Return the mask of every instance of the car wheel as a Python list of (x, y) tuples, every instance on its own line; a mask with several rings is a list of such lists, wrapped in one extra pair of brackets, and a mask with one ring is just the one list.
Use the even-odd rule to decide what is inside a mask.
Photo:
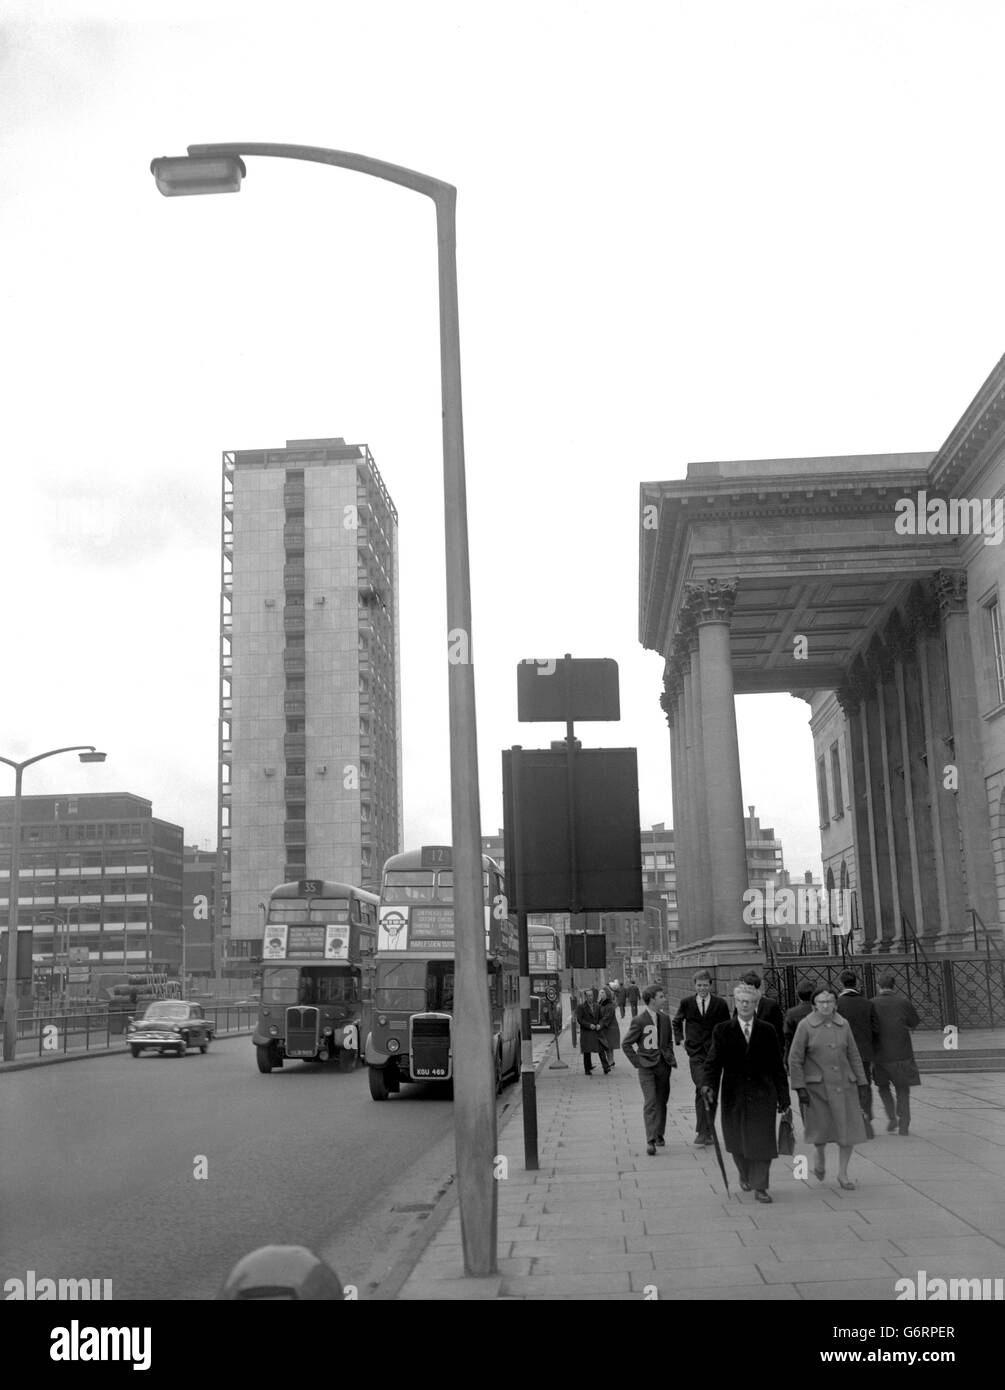
[(389, 1091), (384, 1069), (370, 1065), (368, 1069), (370, 1094), (374, 1101), (384, 1101), (388, 1099)]
[(266, 1045), (256, 1045), (256, 1058), (258, 1069), (262, 1074), (269, 1074), (273, 1068), (273, 1058), (271, 1046)]
[(137, 1045), (130, 1045), (130, 1051), (133, 1058), (139, 1058), (142, 1049)]

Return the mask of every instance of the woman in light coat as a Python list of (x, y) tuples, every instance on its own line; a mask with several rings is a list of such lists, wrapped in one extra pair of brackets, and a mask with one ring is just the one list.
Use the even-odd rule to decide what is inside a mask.
[(854, 1146), (866, 1139), (862, 1097), (867, 1088), (866, 1074), (848, 1022), (836, 1011), (836, 994), (827, 986), (820, 986), (812, 997), (813, 1011), (798, 1023), (791, 1045), (788, 1062), (790, 1083), (799, 1097), (806, 1141), (816, 1146), (815, 1176), (822, 1182), (825, 1177), (825, 1145), (832, 1142), (838, 1145), (838, 1185), (850, 1191), (855, 1185), (848, 1177), (848, 1164)]

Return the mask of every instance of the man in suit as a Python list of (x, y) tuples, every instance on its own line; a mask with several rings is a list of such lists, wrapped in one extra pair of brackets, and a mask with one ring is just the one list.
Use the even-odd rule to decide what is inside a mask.
[(642, 993), (643, 1009), (632, 1019), (622, 1044), (622, 1049), (637, 1072), (644, 1099), (643, 1111), (648, 1155), (655, 1156), (657, 1146), (664, 1146), (671, 1071), (676, 1065), (669, 1017), (665, 1014), (666, 996), (661, 986), (649, 985)]
[(847, 1019), (860, 1055), (868, 1088), (867, 1100), (862, 1108), (867, 1119), (871, 1122), (873, 1115), (872, 1092), (872, 1068), (875, 1046), (879, 1032), (879, 1021), (873, 1002), (866, 1000), (857, 987), (857, 977), (854, 971), (846, 969), (839, 975), (842, 988), (837, 998), (837, 1012)]
[(691, 1077), (695, 1087), (696, 1133), (695, 1146), (706, 1146), (713, 1142), (708, 1112), (701, 1094), (704, 1077), (704, 1068), (714, 1028), (718, 1023), (729, 1020), (729, 1009), (726, 1000), (712, 993), (710, 974), (706, 969), (696, 973), (693, 978), (695, 993), (682, 999), (672, 1023), (674, 1041), (678, 1046), (683, 1041), (687, 1053)]
[(587, 1076), (593, 1076), (592, 1061), (593, 1055), (599, 1055), (604, 1075), (609, 1074), (610, 1066), (602, 1035), (602, 1010), (597, 992), (594, 988), (584, 992), (582, 1000), (576, 1010), (576, 1019), (579, 1026), (580, 1045), (584, 1063), (584, 1071)]
[(778, 1039), (780, 1051), (784, 1046), (784, 1021), (782, 1012), (777, 1002), (764, 996), (761, 977), (756, 971), (752, 970), (742, 976), (739, 982), (752, 988), (757, 996), (756, 1018), (771, 1025), (775, 1030)]
[[(878, 1091), (888, 1117), (887, 1132), (908, 1136), (911, 1115), (909, 1087), (920, 1085), (920, 1077), (914, 1056), (911, 1032), (921, 1021), (911, 1001), (895, 993), (895, 981), (892, 973), (885, 973), (878, 978), (879, 993), (872, 1001), (878, 1021), (878, 1034), (874, 1054), (873, 1069)], [(891, 1095), (891, 1084), (896, 1091), (896, 1106)]]
[(640, 992), (637, 984), (633, 979), (626, 982), (626, 996), (631, 1012), (632, 1020), (637, 1016), (640, 997)]
[(756, 1201), (770, 1204), (772, 1199), (768, 1191), (770, 1162), (777, 1155), (776, 1114), (789, 1108), (789, 1090), (778, 1037), (771, 1025), (756, 1018), (757, 992), (753, 987), (741, 983), (734, 988), (735, 1017), (715, 1026), (706, 1064), (703, 1095), (710, 1107), (714, 1107), (721, 1080), (722, 1092), (722, 1132), (726, 1150), (733, 1155), (744, 1191), (754, 1190)]
[(787, 1069), (789, 1053), (796, 1028), (801, 1020), (813, 1011), (812, 996), (815, 987), (813, 983), (805, 981), (797, 985), (797, 995), (800, 1002), (792, 1008), (786, 1011), (783, 1020), (783, 1061)]

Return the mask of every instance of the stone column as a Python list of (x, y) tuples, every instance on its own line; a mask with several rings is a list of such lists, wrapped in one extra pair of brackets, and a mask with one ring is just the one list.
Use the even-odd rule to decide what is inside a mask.
[(875, 946), (879, 952), (893, 950), (902, 933), (898, 880), (891, 797), (889, 784), (890, 772), (885, 684), (891, 673), (891, 664), (885, 648), (878, 637), (873, 640), (866, 657), (866, 665), (874, 686), (875, 716), (869, 719), (870, 751), (875, 836), (877, 847), (877, 874), (881, 914)]
[[(999, 931), (999, 916), (989, 832), (989, 813), (983, 767), (983, 755), (980, 722), (970, 640), (967, 601), (967, 577), (964, 571), (940, 571), (936, 577), (936, 586), (945, 632), (955, 759), (958, 770), (958, 806), (966, 879), (967, 906), (976, 910), (989, 932), (997, 936)], [(950, 944), (962, 946), (972, 937), (970, 921), (952, 922)]]
[(693, 724), (694, 775), (693, 792), (693, 839), (695, 870), (695, 908), (699, 941), (704, 941), (716, 934), (713, 883), (715, 854), (708, 814), (708, 768), (704, 729), (704, 690), (700, 657), (698, 630), (689, 611), (681, 622), (686, 621), (685, 633), (690, 657), (691, 705)]
[(891, 648), (894, 660), (894, 674), (904, 789), (904, 808), (907, 832), (911, 898), (913, 906), (913, 928), (919, 940), (926, 936), (926, 925), (919, 859), (915, 809), (914, 779), (912, 765), (913, 753), (910, 736), (906, 683), (906, 664), (913, 656), (913, 637), (910, 630), (896, 622), (891, 629)]
[(701, 696), (703, 703), (702, 728), (706, 785), (705, 794), (714, 919), (713, 932), (718, 946), (747, 951), (757, 946), (754, 935), (743, 923), (744, 894), (748, 886), (743, 807), (730, 644), (730, 622), (737, 584), (710, 579), (702, 585), (688, 585), (689, 608), (698, 624)]
[(947, 932), (950, 919), (941, 820), (940, 789), (932, 723), (932, 701), (929, 678), (930, 648), (939, 632), (938, 608), (933, 596), (918, 585), (911, 594), (906, 611), (906, 621), (913, 645), (914, 661), (906, 670), (910, 677), (906, 688), (911, 745), (916, 755), (912, 763), (913, 784), (915, 792), (915, 825), (925, 910), (925, 945), (938, 950), (940, 938)]
[[(674, 882), (677, 904), (678, 942), (686, 940), (685, 913), (681, 874), (681, 869), (685, 855), (683, 844), (683, 817), (682, 806), (684, 797), (683, 786), (684, 773), (681, 740), (682, 721), (680, 707), (680, 691), (679, 676), (668, 660), (664, 676), (664, 692), (660, 702), (666, 716), (670, 734), (671, 752), (671, 786), (674, 840)], [(665, 915), (669, 920), (669, 907)]]
[(684, 920), (680, 937), (681, 947), (699, 938), (695, 907), (696, 897), (694, 847), (694, 828), (692, 815), (694, 771), (692, 755), (690, 673), (690, 662), (685, 648), (676, 647), (675, 661), (680, 687), (678, 706), (680, 721), (678, 744), (680, 750), (681, 776), (680, 804), (683, 863), (678, 860), (678, 876), (683, 888)]
[(868, 950), (876, 935), (877, 912), (875, 858), (875, 844), (872, 822), (871, 791), (869, 780), (867, 729), (865, 725), (865, 706), (861, 684), (852, 677), (847, 685), (838, 690), (837, 697), (845, 716), (847, 730), (849, 799), (851, 805), (859, 923), (863, 933), (863, 945)]

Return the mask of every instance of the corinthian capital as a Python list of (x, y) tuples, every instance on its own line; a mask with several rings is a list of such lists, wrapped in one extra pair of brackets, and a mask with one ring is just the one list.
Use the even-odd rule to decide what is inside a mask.
[(967, 613), (967, 575), (965, 571), (942, 570), (937, 572), (934, 579), (935, 591), (943, 618), (953, 614)]
[(688, 612), (692, 614), (697, 625), (709, 623), (730, 623), (733, 607), (738, 593), (738, 579), (724, 581), (713, 577), (701, 584), (689, 583), (686, 587)]

